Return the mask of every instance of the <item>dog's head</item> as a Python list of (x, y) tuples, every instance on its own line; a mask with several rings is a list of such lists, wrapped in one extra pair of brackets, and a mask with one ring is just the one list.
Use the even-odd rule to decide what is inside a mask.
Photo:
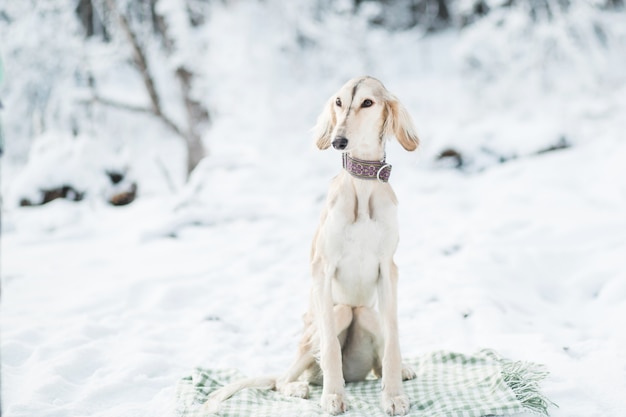
[(347, 152), (356, 152), (360, 155), (380, 155), (384, 150), (384, 142), (388, 136), (394, 135), (402, 146), (409, 151), (415, 150), (419, 143), (415, 128), (411, 118), (404, 106), (376, 79), (367, 76), (351, 79), (337, 93), (330, 97), (324, 109), (318, 118), (314, 133), (317, 146), (321, 149), (327, 149), (331, 144), (335, 149)]

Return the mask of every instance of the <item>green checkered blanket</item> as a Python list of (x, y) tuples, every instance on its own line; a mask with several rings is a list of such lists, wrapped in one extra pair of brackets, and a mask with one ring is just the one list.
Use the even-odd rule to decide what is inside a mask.
[[(493, 415), (509, 415), (525, 412), (548, 416), (547, 408), (551, 402), (539, 392), (538, 383), (548, 375), (542, 365), (505, 359), (490, 350), (484, 350), (472, 355), (441, 351), (430, 353), (406, 362), (418, 373), (416, 379), (404, 382), (404, 388), (411, 401), (409, 416), (422, 417), (477, 417)], [(232, 417), (250, 416), (259, 417), (304, 417), (325, 415), (320, 407), (321, 387), (311, 387), (309, 399), (286, 397), (275, 391), (252, 389), (243, 390), (222, 403), (218, 412), (209, 415), (200, 407), (212, 391), (244, 377), (238, 371), (202, 369), (198, 368), (192, 375), (182, 379), (177, 388), (177, 411), (179, 417), (205, 417), (209, 416)], [(361, 382), (346, 384), (346, 397), (349, 409), (345, 416), (386, 416), (380, 405), (380, 381), (372, 379)]]

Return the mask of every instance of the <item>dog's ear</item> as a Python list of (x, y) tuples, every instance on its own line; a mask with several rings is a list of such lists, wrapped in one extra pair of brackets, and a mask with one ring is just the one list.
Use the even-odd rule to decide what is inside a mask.
[(415, 126), (410, 115), (404, 106), (394, 97), (394, 96), (390, 96), (385, 102), (385, 112), (386, 114), (383, 126), (383, 132), (385, 136), (393, 134), (404, 148), (408, 151), (412, 151), (416, 149), (419, 144), (419, 139), (417, 135)]
[(317, 147), (322, 150), (327, 149), (331, 143), (331, 136), (336, 124), (336, 116), (333, 108), (335, 99), (333, 95), (328, 101), (323, 110), (318, 117), (317, 122), (313, 129), (313, 134)]

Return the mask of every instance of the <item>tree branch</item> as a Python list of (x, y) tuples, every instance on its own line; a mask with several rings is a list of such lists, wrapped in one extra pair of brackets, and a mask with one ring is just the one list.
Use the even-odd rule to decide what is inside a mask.
[(142, 113), (153, 114), (153, 110), (147, 107), (138, 106), (110, 99), (98, 95), (94, 95), (89, 99), (79, 100), (84, 103), (95, 103), (119, 109), (138, 113)]
[[(83, 100), (86, 102), (91, 102), (123, 110), (139, 113), (154, 114), (153, 109), (121, 102), (103, 97), (96, 94), (93, 94), (90, 100)], [(184, 134), (176, 124), (163, 114), (157, 116), (164, 124), (176, 134), (184, 138)]]
[[(106, 5), (117, 20), (121, 28), (131, 45), (133, 53), (133, 59), (140, 73), (149, 96), (152, 108), (152, 112), (158, 117), (164, 117), (158, 94), (155, 87), (152, 75), (150, 73), (146, 57), (139, 43), (135, 34), (131, 28), (128, 20), (125, 15), (118, 11), (115, 0), (105, 0)], [(179, 132), (181, 130), (177, 128)]]

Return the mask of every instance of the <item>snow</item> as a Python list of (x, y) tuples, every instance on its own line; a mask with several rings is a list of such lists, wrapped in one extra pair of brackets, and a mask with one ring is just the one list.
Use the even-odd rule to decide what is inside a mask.
[[(405, 104), (416, 121), (423, 145), (416, 153), (405, 153), (395, 141), (388, 144), (388, 160), (394, 165), (391, 182), (399, 199), (400, 243), (396, 258), (400, 269), (399, 320), (403, 356), (407, 357), (442, 348), (470, 353), (485, 346), (511, 358), (544, 363), (552, 373), (543, 385), (546, 395), (560, 406), (550, 410), (554, 417), (620, 417), (626, 409), (626, 189), (626, 98), (626, 83), (613, 64), (624, 64), (624, 27), (609, 24), (610, 49), (562, 56), (569, 72), (557, 73), (563, 62), (534, 65), (536, 57), (516, 59), (530, 65), (519, 69), (491, 53), (480, 56), (502, 63), (500, 75), (465, 66), (481, 39), (500, 51), (488, 20), (466, 33), (448, 32), (426, 38), (416, 32), (390, 33), (357, 25), (356, 30), (366, 42), (336, 41), (347, 32), (339, 17), (329, 18), (326, 26), (304, 19), (303, 7), (284, 6), (285, 20), (276, 11), (279, 3), (240, 3), (212, 8), (207, 33), (206, 73), (200, 90), (207, 93), (216, 114), (206, 139), (211, 152), (182, 187), (180, 178), (182, 151), (174, 140), (160, 135), (157, 127), (103, 111), (101, 117), (111, 130), (71, 144), (57, 132), (33, 142), (31, 163), (3, 174), (2, 299), (2, 403), (6, 416), (90, 416), (94, 417), (171, 416), (176, 382), (197, 366), (238, 369), (250, 376), (279, 374), (294, 356), (308, 299), (308, 252), (329, 181), (341, 169), (339, 152), (315, 150), (308, 133), (325, 101), (347, 78), (367, 72), (381, 79)], [(112, 207), (95, 197), (78, 203), (58, 199), (41, 207), (17, 208), (18, 194), (33, 192), (48, 176), (77, 174), (89, 189), (102, 190), (95, 172), (113, 164), (128, 164), (140, 187), (140, 197), (130, 206)], [(469, 161), (463, 171), (443, 167), (435, 158), (446, 146), (459, 150)], [(301, 50), (290, 35), (299, 31), (313, 43)], [(565, 137), (571, 148), (537, 154)], [(517, 26), (506, 34), (519, 51), (531, 46), (519, 44)], [(121, 92), (127, 86), (112, 74), (109, 83)], [(593, 61), (592, 69), (579, 63), (584, 57)], [(593, 16), (616, 23), (612, 14)], [(499, 164), (499, 156), (515, 157)]]

